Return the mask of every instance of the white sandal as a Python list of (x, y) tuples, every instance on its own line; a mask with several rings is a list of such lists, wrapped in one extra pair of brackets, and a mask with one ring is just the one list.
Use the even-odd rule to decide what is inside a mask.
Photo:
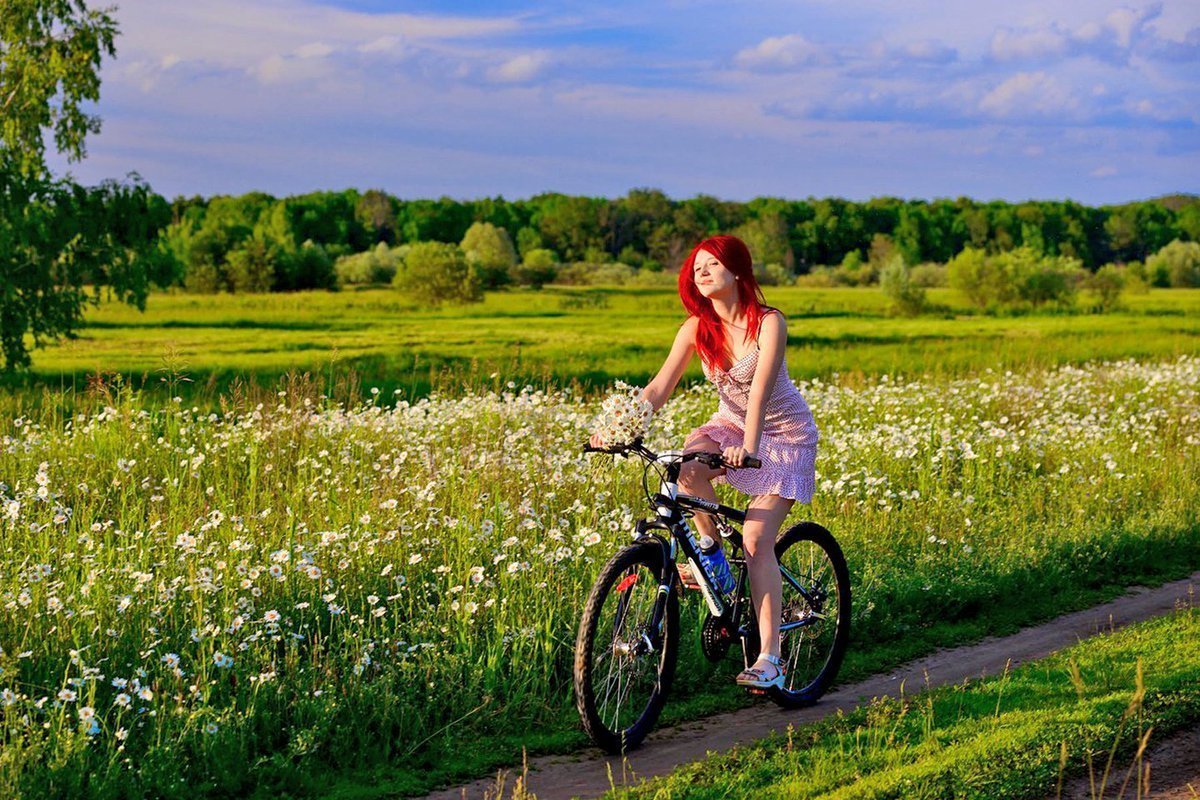
[(739, 673), (736, 679), (737, 685), (749, 688), (759, 689), (782, 688), (785, 676), (783, 668), (784, 664), (780, 658), (769, 653), (760, 653), (754, 664), (764, 661), (773, 666), (775, 675), (766, 678), (767, 670), (754, 666), (746, 669)]

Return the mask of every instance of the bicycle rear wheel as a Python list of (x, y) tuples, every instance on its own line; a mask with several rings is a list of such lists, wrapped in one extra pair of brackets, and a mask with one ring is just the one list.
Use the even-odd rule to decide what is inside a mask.
[(776, 543), (776, 555), (783, 572), (783, 590), (781, 616), (781, 655), (786, 673), (784, 687), (767, 692), (773, 701), (786, 708), (797, 708), (815, 703), (825, 692), (836, 677), (848, 648), (851, 610), (851, 598), (849, 574), (843, 553), (831, 533), (817, 523), (803, 522), (792, 527), (779, 536)]
[(636, 748), (652, 729), (664, 705), (674, 675), (680, 631), (678, 593), (661, 591), (669, 565), (665, 564), (661, 546), (654, 540), (624, 547), (605, 565), (591, 590), (584, 609), (575, 647), (574, 682), (576, 704), (586, 732), (599, 747), (615, 755)]

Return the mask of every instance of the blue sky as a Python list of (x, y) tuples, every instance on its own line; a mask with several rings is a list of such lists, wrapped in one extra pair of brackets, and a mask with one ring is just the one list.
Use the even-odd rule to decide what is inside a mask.
[(137, 171), (163, 195), (263, 192), (281, 195), (319, 189), (382, 188), (402, 197), (527, 197), (543, 191), (612, 196), (646, 185), (680, 198), (708, 192), (724, 198), (838, 196), (862, 200), (873, 196), (1073, 199), (1094, 204), (1133, 200), (1175, 191), (1200, 191), (1200, 4), (1194, 0), (967, 3), (960, 0), (806, 0), (802, 2), (534, 2), (392, 3), (381, 0), (124, 0), (116, 12), (122, 30), (116, 59), (105, 62), (99, 112), (105, 122), (84, 163), (51, 162), (86, 183)]

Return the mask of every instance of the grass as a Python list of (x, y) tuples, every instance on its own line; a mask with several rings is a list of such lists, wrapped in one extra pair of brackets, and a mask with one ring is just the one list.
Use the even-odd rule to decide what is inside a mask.
[[(110, 301), (88, 311), (80, 336), (35, 352), (33, 373), (4, 379), (11, 388), (84, 389), (94, 372), (117, 372), (135, 386), (156, 386), (171, 369), (185, 367), (193, 382), (176, 385), (172, 390), (216, 407), (214, 398), (247, 381), (267, 387), (292, 370), (312, 372), (327, 392), (351, 403), (363, 399), (367, 385), (414, 400), (436, 389), (455, 392), (492, 388), (507, 380), (549, 387), (573, 384), (594, 390), (619, 379), (642, 383), (656, 372), (683, 317), (678, 297), (671, 288), (548, 288), (544, 290), (489, 293), (482, 304), (424, 311), (391, 289), (290, 294), (201, 296), (163, 293), (151, 295), (145, 313)], [(958, 376), (989, 367), (1020, 370), (1100, 359), (1170, 356), (1200, 351), (1200, 290), (1158, 290), (1126, 298), (1124, 310), (1104, 315), (1080, 313), (1000, 317), (976, 316), (953, 291), (933, 290), (930, 295), (944, 313), (912, 319), (888, 318), (885, 297), (876, 289), (767, 288), (768, 301), (782, 308), (790, 319), (788, 361), (793, 378), (888, 375)], [(683, 377), (686, 383), (703, 379), (695, 363)]]
[(610, 800), (642, 798), (723, 798), (732, 796), (774, 798), (981, 798), (1000, 800), (1055, 796), (1065, 776), (1087, 775), (1096, 797), (1143, 796), (1141, 783), (1152, 773), (1145, 769), (1141, 750), (1200, 719), (1200, 660), (1194, 648), (1200, 633), (1200, 618), (1192, 606), (1170, 615), (1091, 638), (1052, 656), (987, 679), (895, 698), (877, 699), (857, 710), (701, 761), (632, 789), (612, 790)]
[[(25, 409), (20, 396), (0, 397), (0, 415), (13, 421), (0, 453), (0, 533), (8, 545), (0, 559), (0, 725), (0, 784), (17, 797), (178, 797), (293, 794), (367, 797), (419, 791), (517, 760), (521, 751), (563, 751), (582, 743), (570, 702), (571, 645), (582, 599), (597, 571), (645, 511), (630, 464), (579, 453), (597, 403), (566, 392), (519, 390), (347, 407), (322, 401), (315, 387), (294, 382), (276, 396), (231, 398), (219, 413), (176, 403), (152, 410), (130, 391), (95, 390), (68, 414), (60, 402)], [(1109, 596), (1130, 583), (1175, 577), (1200, 566), (1198, 359), (1182, 358), (953, 379), (812, 381), (801, 385), (823, 429), (818, 499), (794, 512), (830, 526), (848, 553), (856, 597), (848, 680), (936, 647), (1006, 630)], [(704, 663), (694, 637), (700, 606), (685, 605), (685, 648), (668, 721), (741, 703), (727, 680), (737, 665)], [(673, 446), (713, 409), (707, 389), (679, 392), (657, 417), (653, 447)]]

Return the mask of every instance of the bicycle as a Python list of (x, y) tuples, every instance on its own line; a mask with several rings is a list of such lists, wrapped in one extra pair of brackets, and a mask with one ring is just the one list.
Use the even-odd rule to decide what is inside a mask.
[[(723, 660), (735, 640), (740, 641), (746, 667), (753, 663), (759, 652), (758, 626), (748, 594), (748, 575), (741, 534), (733, 525), (745, 524), (746, 512), (678, 491), (679, 472), (687, 461), (697, 460), (712, 468), (736, 468), (717, 453), (701, 452), (654, 454), (639, 439), (628, 445), (600, 448), (584, 445), (584, 451), (638, 456), (645, 461), (642, 485), (655, 517), (637, 522), (633, 543), (622, 548), (604, 565), (586, 600), (576, 641), (573, 676), (576, 705), (585, 729), (594, 743), (609, 753), (620, 754), (638, 747), (655, 725), (672, 686), (681, 633), (679, 607), (682, 590), (676, 560), (680, 553), (692, 563), (692, 573), (709, 611), (701, 627), (701, 650), (711, 662)], [(784, 590), (781, 606), (781, 657), (785, 665), (785, 686), (755, 693), (765, 694), (781, 707), (792, 709), (814, 704), (834, 681), (848, 646), (851, 602), (848, 570), (841, 549), (829, 530), (813, 522), (802, 522), (777, 535), (775, 546)], [(712, 515), (720, 535), (733, 546), (727, 558), (736, 576), (735, 588), (723, 595), (716, 591), (699, 558), (700, 546), (687, 520), (699, 511)], [(660, 491), (652, 495), (646, 481), (653, 467), (661, 481)], [(747, 459), (745, 467), (759, 467), (758, 459)]]

